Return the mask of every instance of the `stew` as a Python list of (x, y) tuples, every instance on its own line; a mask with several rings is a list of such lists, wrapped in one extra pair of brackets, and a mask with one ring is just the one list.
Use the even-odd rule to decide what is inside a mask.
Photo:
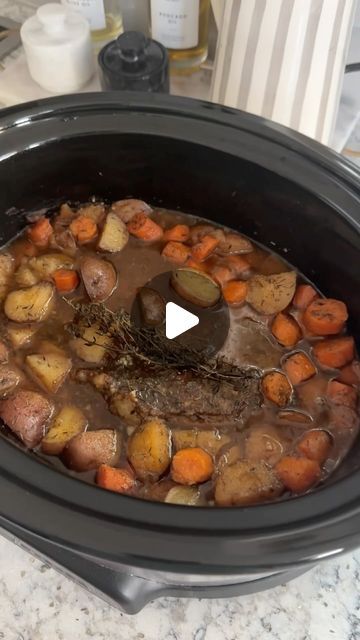
[[(30, 216), (28, 227), (0, 253), (1, 340), (0, 345), (0, 415), (4, 437), (14, 438), (48, 463), (67, 473), (108, 490), (149, 500), (195, 506), (234, 506), (267, 502), (309, 491), (324, 481), (341, 462), (355, 439), (359, 426), (358, 398), (360, 370), (353, 337), (346, 330), (348, 314), (345, 302), (323, 297), (317, 289), (283, 259), (239, 233), (178, 212), (152, 208), (141, 200), (127, 199), (108, 204), (95, 201), (75, 206), (65, 203), (52, 216)], [(220, 308), (228, 310), (230, 327), (224, 346), (217, 354), (193, 350), (180, 342), (167, 340), (164, 334), (166, 299), (151, 283), (161, 274), (167, 274), (168, 285), (185, 304), (204, 311)], [(141, 317), (141, 326), (133, 314), (135, 300)]]

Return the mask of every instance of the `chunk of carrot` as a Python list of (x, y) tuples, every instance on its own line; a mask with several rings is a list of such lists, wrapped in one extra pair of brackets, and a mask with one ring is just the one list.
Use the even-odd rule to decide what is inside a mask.
[(297, 309), (305, 310), (308, 306), (318, 295), (316, 291), (311, 285), (305, 284), (301, 284), (297, 286), (293, 300), (293, 304)]
[(323, 340), (314, 345), (313, 350), (314, 355), (321, 365), (332, 368), (340, 368), (350, 362), (354, 358), (355, 346), (353, 337), (349, 336), (345, 336), (339, 338)]
[(239, 255), (230, 255), (224, 260), (224, 264), (229, 268), (232, 274), (233, 278), (238, 277), (242, 275), (246, 272), (250, 270), (250, 265), (248, 261), (243, 257)]
[(357, 412), (353, 409), (347, 406), (341, 405), (332, 405), (329, 416), (329, 426), (330, 428), (340, 432), (355, 429), (359, 424), (359, 416)]
[(354, 385), (360, 385), (360, 362), (354, 360), (353, 362), (346, 366), (341, 369), (338, 375), (336, 379), (345, 384)]
[(223, 287), (224, 285), (232, 279), (232, 273), (230, 269), (228, 267), (220, 265), (216, 265), (211, 269), (210, 270), (210, 274), (215, 281)]
[(103, 464), (98, 469), (96, 477), (96, 483), (101, 487), (105, 489), (120, 493), (131, 493), (136, 484), (134, 476), (128, 469), (116, 468)]
[(323, 430), (311, 430), (304, 434), (297, 446), (298, 451), (307, 457), (308, 459), (317, 461), (319, 465), (323, 464), (329, 455), (332, 444), (331, 437), (329, 433)]
[(69, 269), (59, 269), (54, 272), (52, 276), (56, 286), (57, 290), (61, 293), (67, 293), (72, 291), (76, 289), (79, 284), (79, 277), (76, 271)]
[(271, 328), (272, 333), (277, 340), (280, 344), (286, 347), (291, 347), (295, 345), (300, 339), (302, 334), (300, 327), (296, 320), (290, 315), (281, 312), (277, 314), (272, 323)]
[(171, 467), (171, 475), (173, 480), (179, 484), (190, 485), (207, 481), (211, 476), (214, 470), (214, 466), (212, 458), (206, 451), (198, 447), (188, 448), (179, 450), (173, 457)]
[(345, 406), (355, 409), (357, 404), (357, 399), (358, 395), (356, 390), (351, 386), (342, 383), (335, 380), (331, 380), (328, 384), (327, 391), (327, 395), (329, 399), (333, 404)]
[(181, 265), (185, 264), (188, 258), (190, 253), (190, 248), (180, 242), (170, 241), (165, 245), (162, 251), (161, 255), (168, 260), (174, 263)]
[(304, 458), (290, 456), (286, 456), (279, 461), (275, 467), (276, 472), (283, 484), (290, 490), (296, 493), (300, 493), (306, 491), (318, 481), (320, 477), (321, 471), (319, 463), (315, 460)]
[(285, 374), (276, 371), (272, 371), (264, 376), (262, 380), (262, 389), (266, 398), (278, 406), (283, 407), (287, 405), (291, 399), (292, 389), (290, 384)]
[(154, 242), (160, 240), (163, 236), (163, 231), (162, 227), (152, 220), (149, 216), (144, 213), (138, 213), (128, 222), (127, 227), (130, 234), (144, 241), (149, 242)]
[(348, 317), (347, 306), (341, 301), (333, 299), (318, 298), (318, 299), (312, 301), (305, 310), (303, 316), (303, 322), (306, 328), (312, 333), (316, 335), (333, 335), (339, 333), (343, 328)]
[(97, 226), (95, 222), (90, 218), (86, 216), (80, 215), (72, 221), (69, 227), (71, 232), (79, 244), (85, 244), (90, 242), (96, 238), (97, 234)]
[(182, 224), (177, 224), (171, 228), (164, 231), (164, 241), (186, 242), (189, 238), (190, 234), (190, 229), (188, 225)]
[(224, 298), (228, 304), (233, 305), (239, 305), (245, 301), (248, 289), (248, 285), (246, 281), (241, 281), (231, 280), (225, 284), (222, 290)]
[(215, 250), (219, 243), (219, 239), (211, 235), (205, 235), (201, 240), (192, 247), (191, 254), (194, 259), (201, 262), (207, 259)]
[(302, 352), (297, 352), (287, 358), (284, 363), (283, 367), (291, 383), (295, 386), (313, 377), (316, 373), (316, 369), (310, 358), (306, 354)]
[(44, 217), (36, 221), (28, 230), (28, 236), (32, 243), (39, 247), (43, 247), (45, 248), (48, 244), (53, 231), (50, 221)]
[(187, 260), (186, 265), (187, 266), (202, 272), (207, 273), (208, 271), (207, 266), (206, 264), (193, 259), (191, 257)]

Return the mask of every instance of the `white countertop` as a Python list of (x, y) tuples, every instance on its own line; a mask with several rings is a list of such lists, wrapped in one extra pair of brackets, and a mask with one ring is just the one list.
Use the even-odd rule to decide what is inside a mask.
[[(7, 540), (0, 537), (0, 640), (84, 640), (88, 638), (101, 640), (360, 640), (360, 551), (326, 561), (308, 573), (288, 584), (259, 594), (224, 600), (204, 600), (163, 598), (152, 603), (136, 616), (128, 616), (109, 606)], [(12, 0), (0, 0), (0, 14), (20, 21), (33, 11), (36, 0), (24, 0), (20, 3)], [(360, 155), (360, 131), (356, 130), (347, 145), (346, 155), (354, 160)], [(204, 85), (199, 87), (199, 97), (204, 97)], [(359, 73), (354, 76), (358, 81)]]

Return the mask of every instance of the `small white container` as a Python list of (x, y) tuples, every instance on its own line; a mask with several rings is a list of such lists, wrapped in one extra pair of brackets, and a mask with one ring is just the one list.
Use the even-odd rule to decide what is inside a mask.
[(43, 88), (54, 93), (64, 93), (77, 91), (89, 81), (94, 72), (94, 60), (90, 35), (90, 27), (88, 21), (82, 15), (59, 4), (51, 3), (42, 6), (37, 10), (36, 14), (25, 21), (21, 28), (20, 34), (24, 48), (31, 77)]

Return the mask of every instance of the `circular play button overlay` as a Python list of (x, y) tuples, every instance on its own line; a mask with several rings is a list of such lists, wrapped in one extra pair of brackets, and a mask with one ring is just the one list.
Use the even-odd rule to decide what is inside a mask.
[[(193, 288), (189, 290), (187, 278), (191, 269), (179, 269), (158, 275), (144, 285), (138, 292), (131, 309), (131, 319), (135, 326), (141, 329), (151, 329), (162, 336), (170, 349), (173, 342), (177, 346), (182, 346), (195, 352), (203, 358), (213, 358), (222, 348), (227, 338), (230, 325), (229, 310), (227, 305), (220, 294), (216, 283), (206, 276), (197, 278), (192, 282)], [(214, 303), (209, 306), (203, 306), (209, 303)], [(214, 292), (214, 285), (218, 289)]]

